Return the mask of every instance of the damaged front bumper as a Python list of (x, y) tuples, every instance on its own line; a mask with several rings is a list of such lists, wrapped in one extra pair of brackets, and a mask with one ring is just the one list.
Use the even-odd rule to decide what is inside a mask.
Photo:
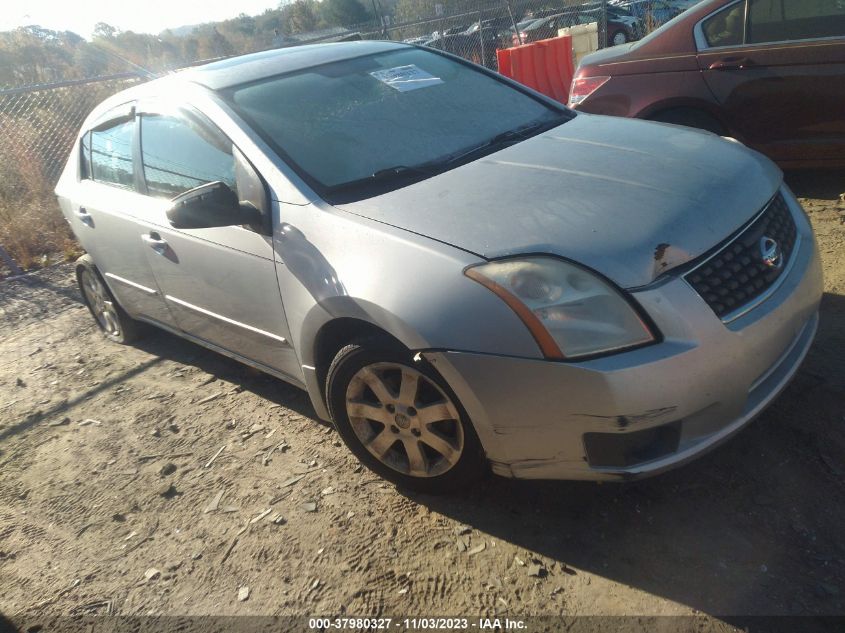
[(800, 210), (794, 210), (801, 238), (791, 266), (778, 288), (765, 302), (728, 324), (721, 320), (680, 276), (634, 294), (665, 336), (661, 344), (584, 362), (556, 362), (464, 352), (432, 351), (422, 353), (451, 385), (474, 424), (494, 471), (507, 477), (530, 478), (605, 480), (629, 479), (659, 473), (693, 459), (736, 433), (772, 402), (795, 374), (811, 345), (818, 325), (818, 307), (822, 293), (821, 264), (809, 224)]

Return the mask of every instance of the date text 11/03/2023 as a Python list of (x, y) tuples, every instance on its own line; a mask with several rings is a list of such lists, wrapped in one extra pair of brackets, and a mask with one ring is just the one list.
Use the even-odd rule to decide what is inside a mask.
[(505, 618), (451, 618), (429, 617), (387, 618), (366, 618), (342, 617), (340, 618), (309, 618), (308, 623), (308, 629), (319, 631), (337, 629), (360, 630), (384, 630), (395, 629), (411, 631), (416, 630), (453, 630), (457, 631), (478, 630), (502, 631), (509, 630), (517, 631), (527, 629), (524, 620)]

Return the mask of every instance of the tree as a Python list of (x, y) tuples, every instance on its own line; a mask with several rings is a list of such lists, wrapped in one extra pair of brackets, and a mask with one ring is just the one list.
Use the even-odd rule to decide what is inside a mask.
[(327, 23), (338, 26), (352, 26), (369, 20), (370, 16), (362, 4), (357, 0), (322, 0), (321, 5), (321, 11)]
[(115, 27), (103, 22), (98, 22), (95, 26), (93, 32), (93, 37), (98, 38), (106, 38), (106, 39), (115, 37), (118, 34), (119, 30)]
[(443, 4), (447, 15), (454, 12), (452, 5), (456, 3), (446, 0), (399, 0), (396, 5), (395, 10), (395, 17), (398, 24), (413, 22), (426, 19), (434, 18), (436, 15), (436, 4)]
[(246, 37), (251, 37), (255, 35), (256, 31), (256, 21), (254, 17), (241, 13), (238, 17), (227, 22), (231, 24), (233, 30), (238, 33)]
[(225, 36), (221, 34), (215, 26), (213, 30), (211, 42), (213, 53), (217, 57), (234, 55), (234, 49), (231, 44)]
[(182, 40), (182, 56), (185, 63), (192, 63), (199, 60), (199, 54), (200, 42), (194, 37), (190, 37)]
[(315, 10), (315, 0), (295, 0), (297, 1), (286, 7), (288, 15), (288, 22), (291, 33), (302, 33), (312, 31), (316, 29), (318, 24), (317, 14)]
[(231, 43), (218, 29), (216, 24), (200, 27), (194, 32), (199, 42), (199, 59), (209, 59), (229, 56), (235, 54), (235, 50)]
[(108, 70), (108, 60), (106, 55), (101, 51), (86, 43), (86, 44), (77, 48), (74, 53), (74, 66), (78, 71), (82, 78), (87, 78), (107, 74)]

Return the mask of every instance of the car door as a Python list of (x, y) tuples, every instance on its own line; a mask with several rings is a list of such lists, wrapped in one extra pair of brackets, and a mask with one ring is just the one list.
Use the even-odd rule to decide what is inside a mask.
[(845, 2), (840, 0), (743, 0), (731, 4), (703, 21), (698, 27), (699, 63), (707, 84), (722, 107), (729, 125), (742, 136), (742, 140), (782, 163), (823, 162), (827, 160), (840, 160), (845, 150), (845, 119), (842, 115), (842, 105), (845, 101)]
[(78, 185), (70, 203), (71, 209), (68, 215), (74, 233), (91, 256), (120, 305), (131, 315), (169, 325), (174, 325), (174, 320), (168, 309), (148, 261), (139, 235), (146, 199), (138, 190), (137, 176), (135, 172), (137, 131), (133, 103), (128, 103), (107, 113), (90, 129), (83, 134), (80, 143), (80, 171)]
[[(193, 337), (300, 381), (301, 371), (292, 347), (275, 268), (271, 230), (261, 231), (241, 226), (183, 229), (175, 229), (166, 217), (169, 200), (188, 190), (210, 182), (222, 181), (237, 192), (243, 185), (236, 176), (236, 148), (212, 123), (195, 111), (166, 109), (142, 106), (139, 123), (141, 168), (150, 214), (142, 238), (147, 244), (146, 254), (165, 299), (181, 330)], [(249, 175), (258, 183), (260, 178), (241, 155), (241, 164), (253, 172)]]

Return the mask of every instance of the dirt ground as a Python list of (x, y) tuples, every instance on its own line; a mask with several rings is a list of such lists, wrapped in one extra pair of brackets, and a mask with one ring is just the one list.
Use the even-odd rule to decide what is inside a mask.
[(153, 331), (135, 347), (124, 347), (104, 341), (81, 303), (66, 264), (0, 286), (0, 612), (25, 628), (55, 614), (205, 615), (529, 615), (710, 615), (713, 628), (732, 628), (741, 614), (845, 615), (845, 247), (845, 174), (804, 174), (789, 178), (813, 221), (825, 266), (826, 291), (819, 338), (794, 383), (762, 417), (728, 443), (690, 466), (634, 484), (511, 481), (492, 477), (468, 496), (441, 498), (403, 494), (357, 465), (331, 428), (316, 419), (304, 392), (166, 333)]

